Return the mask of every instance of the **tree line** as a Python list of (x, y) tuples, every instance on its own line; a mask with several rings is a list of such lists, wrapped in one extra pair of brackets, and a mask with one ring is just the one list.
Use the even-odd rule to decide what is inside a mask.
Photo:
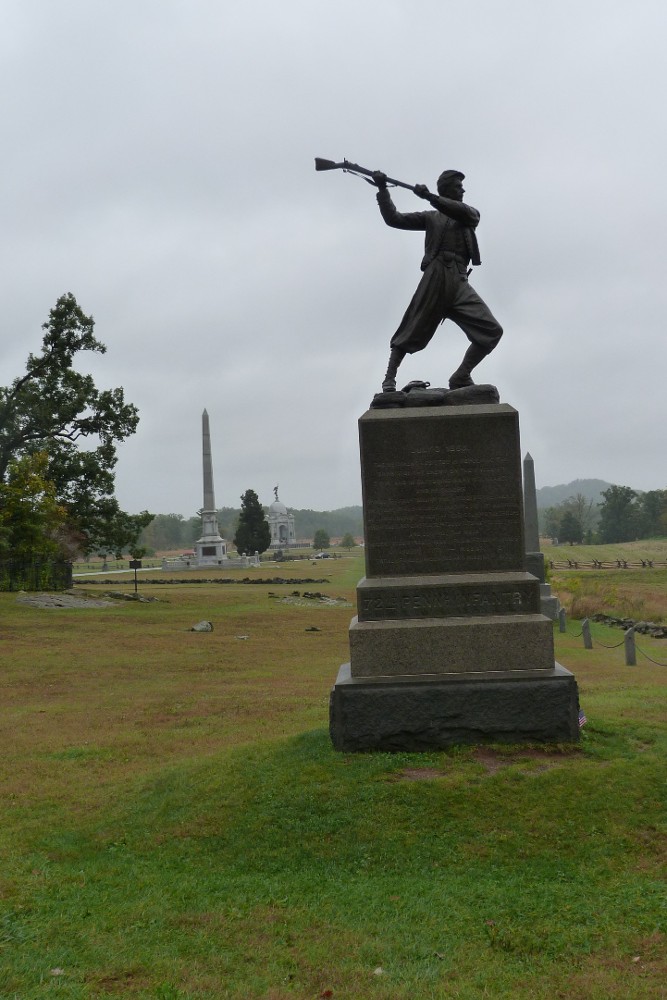
[(540, 530), (547, 536), (561, 543), (580, 544), (603, 544), (618, 543), (667, 535), (667, 489), (640, 492), (626, 486), (613, 485), (601, 492), (602, 501), (598, 503), (579, 494), (571, 497), (556, 505), (540, 511)]
[[(336, 511), (294, 510), (296, 538), (306, 541), (312, 541), (313, 547), (319, 549), (327, 548), (332, 537), (340, 537), (344, 547), (353, 547), (355, 536), (361, 536), (363, 532), (362, 507), (347, 507)], [(150, 552), (154, 552), (191, 549), (194, 543), (201, 536), (201, 518), (198, 514), (187, 518), (177, 513), (156, 514), (148, 526), (141, 532), (139, 543)], [(222, 507), (217, 510), (218, 525), (222, 536), (231, 539), (235, 538), (242, 508)], [(351, 545), (345, 544), (351, 540)]]

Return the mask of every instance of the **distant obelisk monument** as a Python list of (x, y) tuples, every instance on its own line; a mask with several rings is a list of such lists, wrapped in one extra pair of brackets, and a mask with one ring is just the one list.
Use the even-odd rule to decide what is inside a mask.
[(523, 464), (524, 506), (526, 562), (526, 569), (540, 581), (540, 609), (542, 614), (553, 620), (558, 617), (559, 603), (557, 597), (552, 594), (550, 586), (546, 581), (544, 554), (540, 550), (538, 519), (534, 464), (531, 454), (527, 452)]
[(197, 566), (218, 565), (227, 560), (227, 545), (225, 539), (220, 536), (218, 524), (214, 493), (212, 460), (209, 417), (205, 408), (202, 415), (203, 473), (203, 507), (201, 511), (202, 525), (202, 533), (200, 538), (196, 541), (194, 546)]

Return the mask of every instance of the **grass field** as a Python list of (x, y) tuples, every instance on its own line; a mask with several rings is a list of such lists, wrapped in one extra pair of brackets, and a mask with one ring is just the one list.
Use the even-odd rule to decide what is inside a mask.
[[(580, 746), (459, 748), (431, 754), (335, 754), (326, 732), (328, 695), (340, 664), (348, 658), (347, 630), (362, 559), (355, 554), (345, 559), (254, 570), (254, 576), (329, 578), (328, 584), (241, 584), (242, 570), (235, 584), (158, 585), (139, 577), (139, 592), (154, 603), (116, 602), (105, 608), (41, 609), (0, 593), (2, 704), (0, 923), (0, 997), (25, 1000), (44, 997), (263, 1000), (420, 1000), (493, 998), (595, 1000), (667, 997), (666, 821), (667, 669), (641, 656), (637, 667), (625, 667), (621, 649), (604, 649), (619, 633), (594, 625), (594, 650), (584, 650), (573, 621), (568, 635), (556, 633), (557, 659), (576, 674), (587, 721)], [(132, 575), (106, 585), (81, 584), (75, 591), (99, 600), (107, 589), (132, 591)], [(667, 643), (642, 637), (640, 645), (656, 659), (667, 663)], [(328, 605), (303, 596), (304, 589), (341, 599)], [(188, 631), (203, 618), (215, 626), (210, 634)], [(665, 570), (654, 572), (655, 590), (664, 585)]]
[[(659, 623), (667, 621), (667, 539), (655, 539), (605, 546), (544, 546), (546, 565), (553, 561), (555, 568), (548, 571), (549, 580), (554, 591), (573, 618), (585, 618), (597, 612)], [(623, 569), (608, 567), (601, 571), (592, 571), (590, 567), (594, 559), (607, 564), (617, 561), (626, 562), (629, 568)], [(580, 564), (578, 568), (564, 568), (564, 563), (568, 560)], [(640, 568), (641, 560), (654, 562), (653, 568)]]

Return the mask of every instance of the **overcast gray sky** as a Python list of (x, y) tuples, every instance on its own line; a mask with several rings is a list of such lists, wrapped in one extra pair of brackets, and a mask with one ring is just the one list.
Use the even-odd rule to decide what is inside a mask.
[[(101, 388), (122, 385), (141, 413), (138, 432), (118, 449), (117, 494), (124, 509), (191, 515), (201, 506), (201, 411), (210, 414), (217, 505), (234, 505), (249, 486), (268, 504), (276, 483), (287, 506), (329, 509), (360, 502), (357, 421), (379, 388), (392, 336), (419, 278), (424, 235), (388, 229), (381, 220), (371, 186), (341, 172), (315, 173), (313, 158), (349, 159), (407, 181), (431, 185), (446, 166), (465, 171), (466, 200), (482, 212), (478, 233), (483, 263), (470, 280), (506, 329), (502, 343), (476, 372), (520, 413), (522, 448), (534, 457), (538, 487), (591, 477), (641, 489), (665, 488), (667, 259), (666, 5), (664, 0), (504, 0), (336, 0), (5, 0), (0, 7), (4, 211), (1, 385), (21, 374), (28, 351), (40, 348), (42, 324), (59, 295), (73, 292), (109, 353), (85, 361)], [(447, 321), (425, 352), (406, 358), (399, 377), (444, 385), (468, 345), (458, 327)], [(393, 197), (404, 212), (425, 208), (410, 192), (398, 190)]]

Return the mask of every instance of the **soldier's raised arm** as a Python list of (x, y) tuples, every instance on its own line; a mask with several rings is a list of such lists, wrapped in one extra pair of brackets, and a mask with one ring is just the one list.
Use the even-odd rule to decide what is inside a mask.
[(388, 178), (382, 171), (373, 171), (372, 178), (378, 189), (376, 197), (381, 214), (386, 224), (394, 228), (409, 230), (426, 230), (426, 220), (427, 212), (402, 213), (398, 211), (387, 188)]
[(428, 193), (419, 196), (425, 198), (436, 209), (454, 220), (472, 228), (476, 228), (480, 220), (480, 214), (478, 210), (473, 207), (468, 205), (461, 201), (428, 192)]

